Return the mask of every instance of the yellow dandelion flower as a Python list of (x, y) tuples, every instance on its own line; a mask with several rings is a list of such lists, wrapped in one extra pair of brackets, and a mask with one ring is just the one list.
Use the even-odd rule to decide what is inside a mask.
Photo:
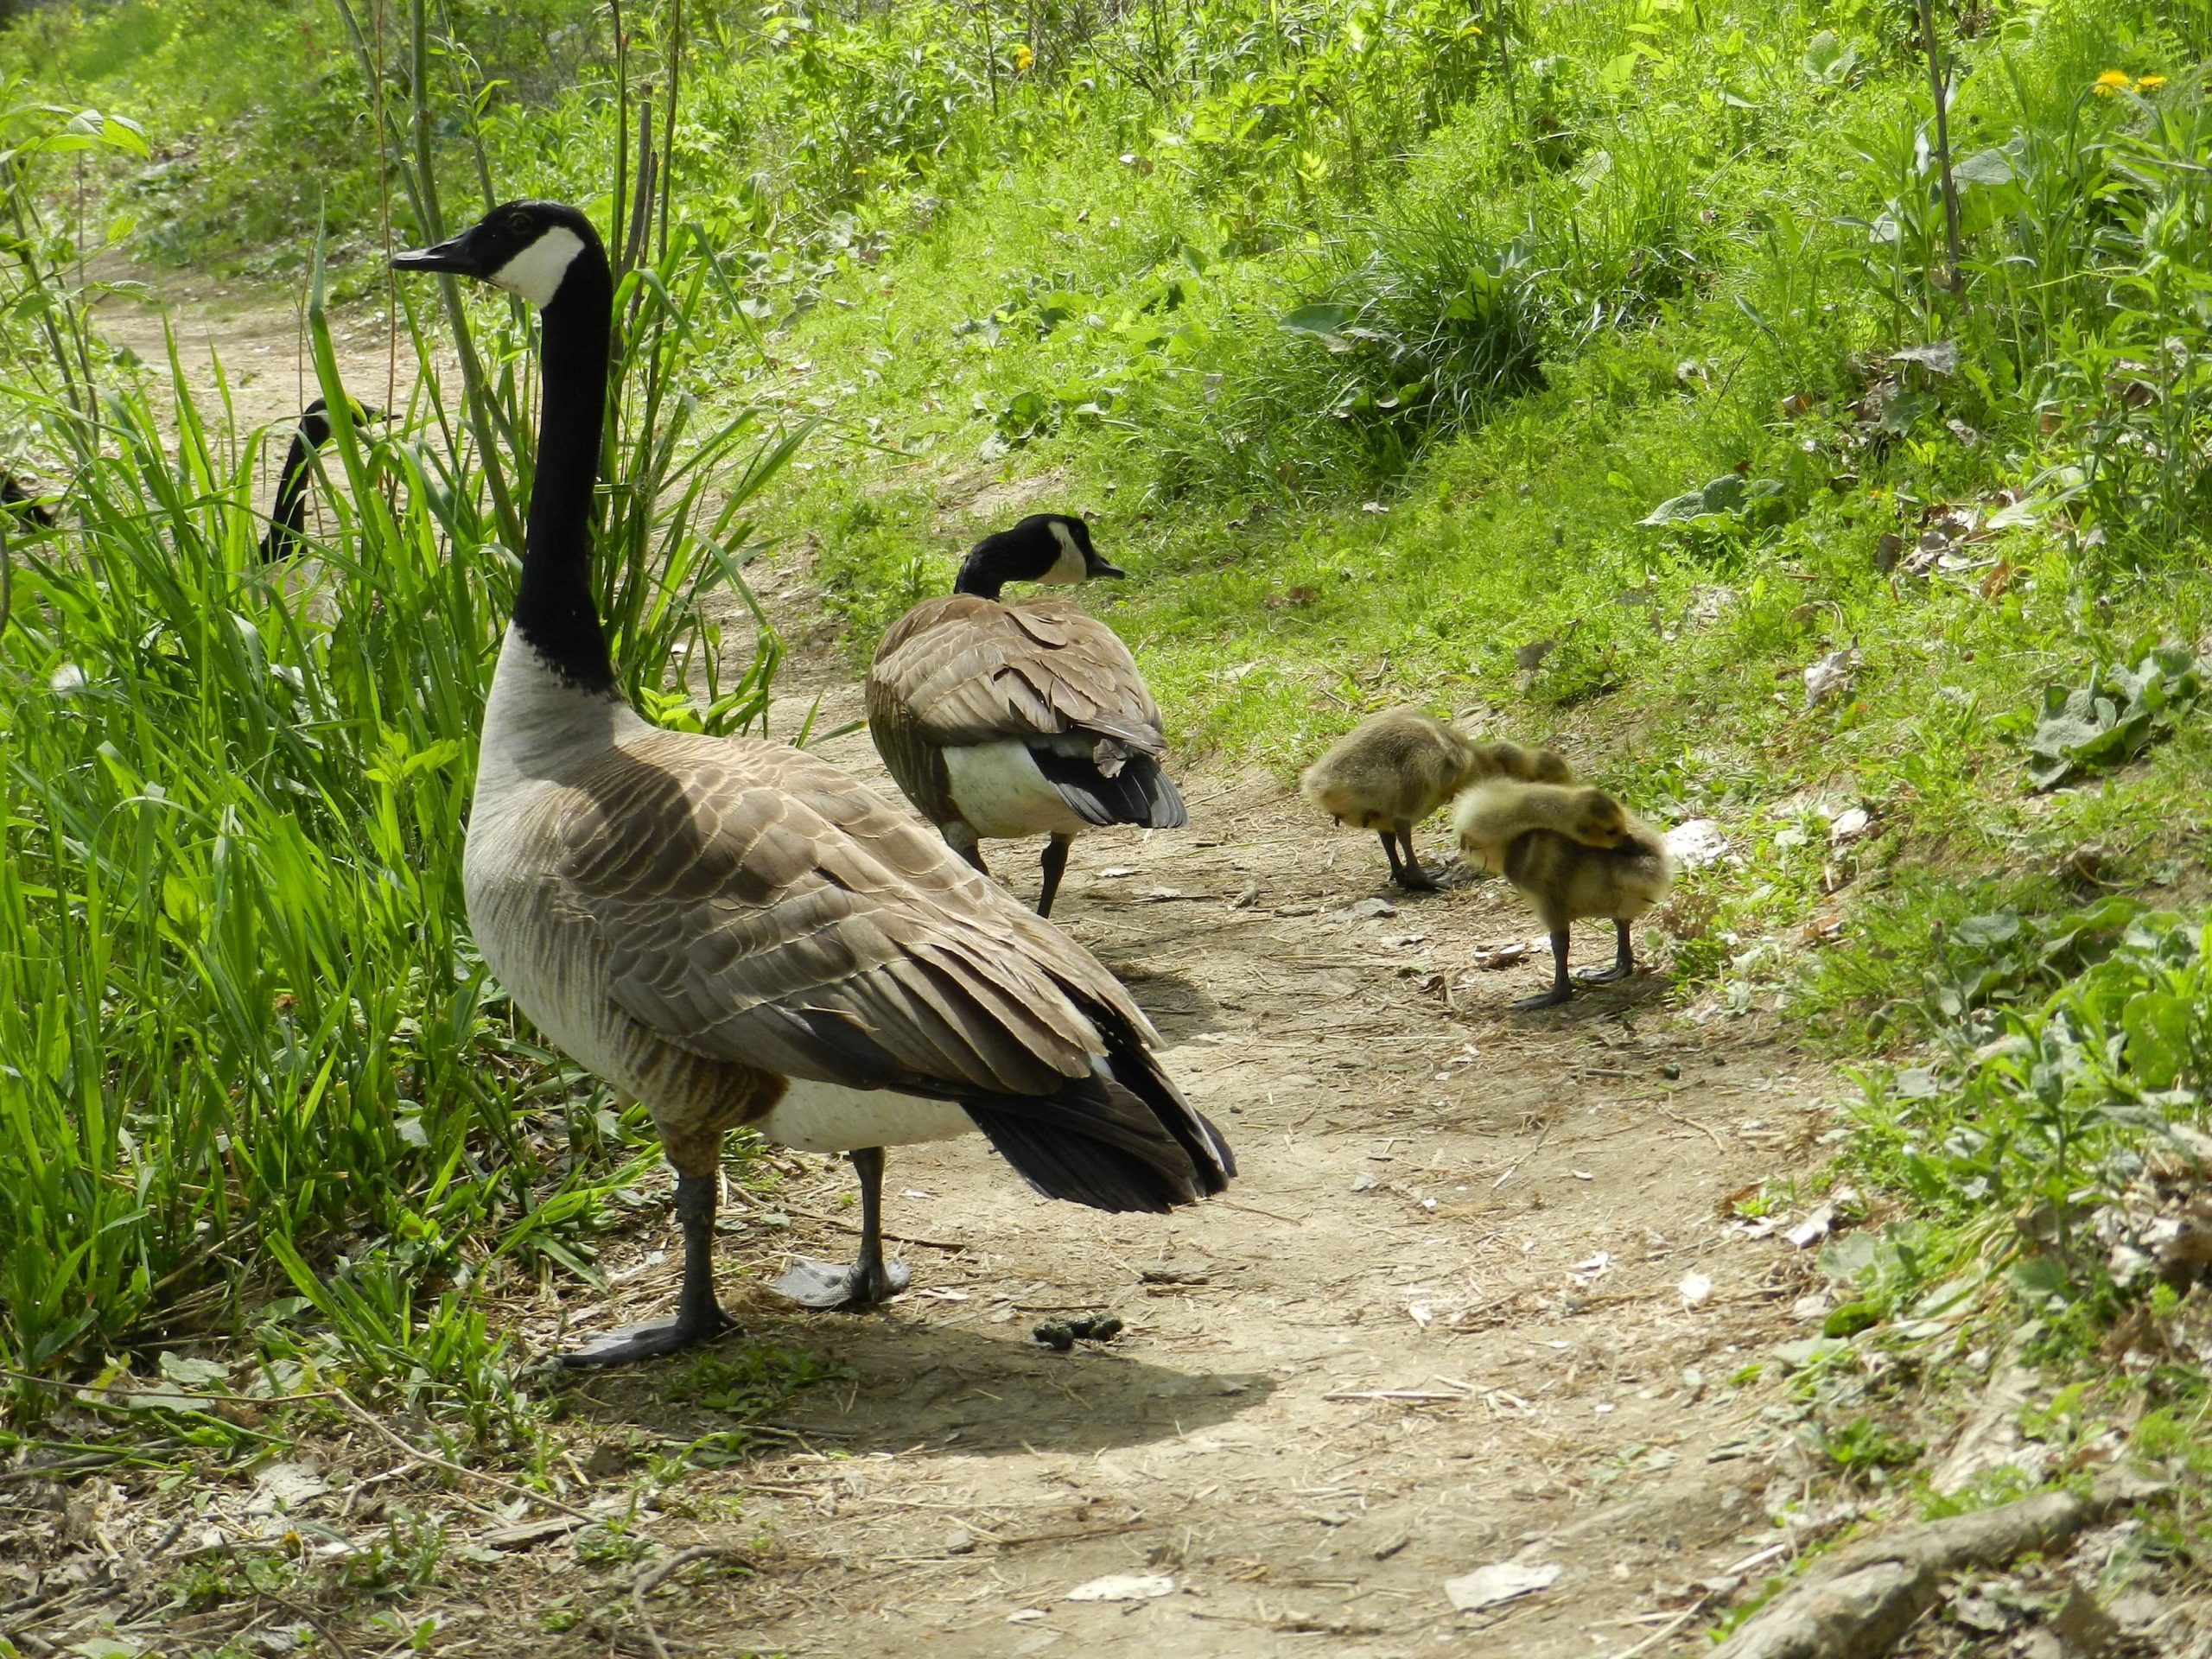
[(1034, 62), (1034, 54), (1027, 44), (1017, 46), (1014, 54), (1014, 67), (1017, 73), (1027, 72)]
[(2145, 92), (2152, 91), (2166, 84), (2167, 78), (2161, 75), (2146, 75), (2139, 79), (2136, 83), (2137, 90)]
[(2097, 78), (2091, 89), (2096, 96), (2109, 98), (2116, 91), (2127, 89), (2131, 84), (2131, 78), (2123, 72), (2116, 70), (2107, 70)]

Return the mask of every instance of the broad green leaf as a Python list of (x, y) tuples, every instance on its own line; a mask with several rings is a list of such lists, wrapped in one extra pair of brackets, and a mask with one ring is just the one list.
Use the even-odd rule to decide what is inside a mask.
[(1955, 181), (1963, 187), (1999, 188), (2013, 182), (2016, 175), (2012, 161), (2002, 150), (1992, 148), (1977, 151), (1956, 163), (1954, 168)]
[(1351, 315), (1351, 308), (1342, 303), (1323, 302), (1301, 305), (1285, 314), (1278, 321), (1278, 327), (1284, 331), (1324, 336), (1339, 334)]

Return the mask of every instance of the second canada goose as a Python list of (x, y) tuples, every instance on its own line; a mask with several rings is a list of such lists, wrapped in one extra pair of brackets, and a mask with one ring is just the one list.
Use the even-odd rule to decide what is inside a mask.
[[(283, 465), (267, 529), (258, 544), (263, 563), (279, 561), (298, 551), (302, 541), (311, 462), (315, 453), (328, 442), (332, 430), (325, 399), (317, 396), (301, 414)], [(0, 511), (9, 512), (36, 528), (53, 528), (58, 521), (47, 499), (35, 494), (11, 474), (0, 474)], [(358, 425), (385, 418), (383, 411), (356, 404), (353, 405), (353, 420)]]
[(849, 1153), (861, 1185), (861, 1243), (852, 1267), (801, 1262), (777, 1287), (810, 1306), (865, 1306), (904, 1288), (906, 1268), (883, 1260), (880, 1202), (884, 1147), (978, 1131), (1042, 1193), (1111, 1211), (1163, 1211), (1224, 1190), (1235, 1168), (1230, 1149), (1159, 1064), (1156, 1033), (1123, 988), (1090, 955), (957, 858), (923, 822), (819, 758), (779, 744), (656, 729), (620, 694), (592, 588), (591, 512), (608, 387), (613, 282), (601, 238), (584, 214), (562, 203), (503, 204), (461, 236), (392, 261), (398, 269), (467, 275), (522, 296), (543, 315), (540, 431), (515, 604), (485, 710), (462, 872), (470, 925), (482, 956), (517, 1006), (557, 1046), (618, 1092), (648, 1107), (674, 1170), (685, 1259), (675, 1318), (564, 1357), (575, 1363), (624, 1362), (675, 1351), (729, 1327), (713, 1285), (713, 1226), (723, 1134), (742, 1124), (786, 1147)]
[(1627, 978), (1636, 970), (1630, 925), (1658, 902), (1671, 884), (1675, 867), (1662, 836), (1601, 791), (1494, 780), (1469, 789), (1454, 808), (1454, 822), (1465, 853), (1485, 867), (1499, 871), (1533, 901), (1548, 931), (1554, 966), (1554, 983), (1547, 992), (1513, 1003), (1516, 1010), (1551, 1007), (1569, 1000), (1573, 984), (1567, 965), (1571, 922), (1577, 919), (1611, 918), (1616, 925), (1617, 951), (1613, 967), (1582, 976), (1586, 984)]
[[(302, 413), (282, 467), (269, 525), (260, 543), (261, 557), (265, 563), (283, 559), (298, 551), (302, 544), (309, 480), (308, 475), (314, 455), (328, 442), (333, 431), (325, 398), (317, 396)], [(356, 404), (352, 406), (353, 419), (358, 425), (385, 419), (383, 411)]]
[(1407, 708), (1373, 715), (1332, 745), (1300, 778), (1301, 791), (1309, 802), (1339, 823), (1376, 831), (1389, 860), (1392, 880), (1408, 889), (1433, 889), (1437, 883), (1419, 863), (1412, 842), (1412, 830), (1465, 787), (1481, 779), (1502, 777), (1565, 784), (1573, 775), (1565, 759), (1548, 748), (1526, 749), (1510, 742), (1479, 743), (1468, 739), (1451, 723)]
[(978, 543), (964, 559), (952, 596), (918, 604), (886, 632), (872, 663), (865, 698), (869, 729), (887, 766), (904, 793), (978, 871), (984, 869), (979, 840), (1046, 834), (1038, 914), (1049, 915), (1074, 836), (1087, 827), (1122, 823), (1173, 829), (1188, 822), (1184, 802), (1160, 762), (1166, 747), (1161, 715), (1128, 648), (1112, 630), (1073, 606), (1045, 598), (1002, 604), (999, 594), (1012, 581), (1065, 585), (1125, 574), (1098, 556), (1083, 518), (1060, 514), (1033, 514)]

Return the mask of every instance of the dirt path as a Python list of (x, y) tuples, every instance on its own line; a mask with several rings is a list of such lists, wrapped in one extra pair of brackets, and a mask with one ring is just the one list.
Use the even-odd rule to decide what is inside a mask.
[[(750, 1570), (686, 1569), (639, 1609), (626, 1592), (637, 1569), (585, 1559), (558, 1535), (477, 1570), (442, 1617), (440, 1652), (648, 1653), (657, 1635), (670, 1654), (1327, 1656), (1667, 1654), (1689, 1646), (1698, 1584), (1778, 1553), (1764, 1504), (1789, 1436), (1730, 1381), (1787, 1336), (1809, 1262), (1771, 1232), (1733, 1219), (1728, 1199), (1809, 1161), (1839, 1086), (1767, 1028), (1669, 1010), (1663, 982), (1646, 976), (1533, 1016), (1503, 1011), (1542, 980), (1541, 963), (1474, 973), (1477, 947), (1529, 938), (1534, 922), (1501, 883), (1457, 880), (1427, 898), (1389, 896), (1373, 838), (1326, 830), (1269, 779), (1185, 768), (1190, 830), (1094, 834), (1079, 842), (1056, 918), (1122, 976), (1165, 1033), (1168, 1065), (1236, 1146), (1243, 1173), (1227, 1198), (1169, 1217), (1115, 1217), (1037, 1199), (978, 1139), (892, 1154), (887, 1210), (915, 1286), (887, 1312), (860, 1317), (797, 1314), (760, 1289), (792, 1253), (849, 1254), (850, 1178), (841, 1161), (788, 1154), (777, 1196), (726, 1213), (723, 1284), (749, 1340), (833, 1356), (849, 1375), (801, 1397), (764, 1459), (683, 1477), (637, 1524), (657, 1544), (735, 1550)], [(614, 1301), (565, 1286), (515, 1332), (528, 1346), (651, 1314), (673, 1300), (677, 1239), (659, 1209), (605, 1251)], [(817, 694), (830, 723), (858, 717), (855, 677), (820, 632), (802, 549), (756, 566), (760, 594), (798, 646), (779, 690), (777, 729), (789, 731)], [(289, 314), (229, 310), (202, 296), (178, 315), (187, 347), (213, 338), (232, 369), (242, 421), (281, 420), (298, 405)], [(688, 1444), (728, 1420), (671, 1399), (659, 1367), (588, 1378), (570, 1396), (591, 1440), (630, 1453)], [(1506, 1561), (1557, 1572), (1547, 1588), (1478, 1612), (1454, 1611), (1444, 1580)], [(1114, 1342), (1055, 1354), (1030, 1338), (1038, 1320), (1096, 1308), (1127, 1322)], [(367, 320), (340, 323), (344, 372), (366, 397), (383, 391), (383, 336)], [(117, 308), (108, 326), (149, 358), (162, 340), (151, 314)], [(1026, 898), (1036, 886), (1034, 849), (996, 847), (994, 867)], [(1071, 1592), (1111, 1574), (1151, 1580), (1139, 1599), (1077, 1599)], [(888, 790), (864, 733), (822, 747)], [(1694, 1274), (1712, 1287), (1694, 1308), (1681, 1287)]]

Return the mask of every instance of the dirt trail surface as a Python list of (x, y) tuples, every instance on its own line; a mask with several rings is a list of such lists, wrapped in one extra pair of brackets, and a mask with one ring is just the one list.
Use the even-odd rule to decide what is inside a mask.
[[(164, 273), (132, 267), (122, 271), (142, 290), (109, 295), (93, 311), (99, 333), (111, 346), (128, 350), (153, 371), (152, 387), (158, 397), (165, 389), (169, 334), (174, 334), (180, 365), (211, 420), (219, 415), (214, 367), (219, 359), (233, 414), (241, 432), (263, 424), (288, 424), (319, 391), (305, 325), (306, 286), (289, 297), (209, 281), (188, 273)], [(341, 378), (357, 400), (380, 407), (403, 407), (415, 378), (412, 350), (393, 353), (381, 308), (354, 306), (329, 313), (333, 345)]]
[[(1478, 973), (1478, 948), (1529, 940), (1535, 924), (1502, 883), (1460, 879), (1425, 897), (1390, 893), (1376, 841), (1319, 824), (1273, 779), (1183, 766), (1188, 830), (1090, 834), (1078, 841), (1055, 918), (1124, 979), (1164, 1033), (1166, 1065), (1234, 1144), (1242, 1173), (1226, 1198), (1168, 1217), (1114, 1217), (1038, 1199), (979, 1138), (890, 1153), (887, 1222), (915, 1274), (908, 1294), (871, 1315), (804, 1314), (762, 1289), (793, 1254), (849, 1255), (851, 1178), (842, 1161), (780, 1153), (781, 1188), (724, 1209), (721, 1279), (741, 1337), (831, 1357), (847, 1375), (799, 1396), (751, 1462), (690, 1472), (652, 1498), (633, 1530), (668, 1551), (701, 1550), (671, 1577), (581, 1551), (556, 1522), (462, 1571), (457, 1596), (435, 1592), (440, 1653), (1294, 1656), (1667, 1654), (1688, 1648), (1708, 1582), (1781, 1554), (1766, 1507), (1789, 1433), (1730, 1380), (1807, 1325), (1792, 1313), (1811, 1265), (1770, 1226), (1737, 1219), (1728, 1200), (1810, 1161), (1839, 1084), (1756, 1022), (1669, 1008), (1663, 981), (1645, 976), (1536, 1014), (1505, 1011), (1546, 980), (1543, 957)], [(659, 1188), (632, 1232), (605, 1241), (613, 1300), (563, 1283), (520, 1313), (513, 1334), (532, 1351), (661, 1313), (674, 1300), (678, 1243)], [(582, 1433), (575, 1457), (620, 1492), (625, 1463), (728, 1427), (720, 1414), (669, 1397), (678, 1361), (566, 1382)], [(800, 547), (756, 566), (761, 599), (796, 644), (775, 714), (785, 734), (817, 694), (829, 723), (858, 717), (857, 675), (825, 635)], [(257, 420), (296, 407), (289, 319), (196, 309), (179, 331), (264, 360), (240, 397)], [(1038, 1322), (1097, 1309), (1126, 1322), (1116, 1338), (1056, 1353), (1032, 1338)], [(339, 330), (362, 396), (382, 391), (382, 335), (371, 322)], [(994, 844), (993, 868), (1027, 899), (1036, 890), (1035, 847)], [(821, 747), (888, 791), (864, 732)], [(1527, 1592), (1459, 1611), (1445, 1583), (1502, 1563), (1462, 1599), (1521, 1584)], [(118, 312), (109, 324), (149, 356), (143, 325)], [(1611, 946), (1593, 929), (1580, 952), (1594, 966)]]

